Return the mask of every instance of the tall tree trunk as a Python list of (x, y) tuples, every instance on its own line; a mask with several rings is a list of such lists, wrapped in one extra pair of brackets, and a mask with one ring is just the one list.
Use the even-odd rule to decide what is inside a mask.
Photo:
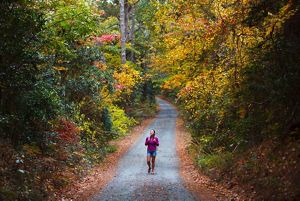
[(125, 15), (125, 0), (119, 0), (120, 6), (120, 22), (121, 38), (121, 63), (124, 64), (126, 63), (126, 32)]
[(124, 8), (125, 14), (125, 29), (126, 37), (126, 41), (129, 41), (127, 40), (129, 37), (129, 33), (128, 29), (129, 31), (128, 23), (129, 19), (130, 7), (128, 0), (125, 0)]
[[(135, 6), (133, 6), (131, 10), (131, 22), (130, 37), (131, 44), (132, 48), (134, 46), (135, 34)], [(134, 53), (135, 52), (131, 51), (130, 59), (133, 63), (134, 59)]]

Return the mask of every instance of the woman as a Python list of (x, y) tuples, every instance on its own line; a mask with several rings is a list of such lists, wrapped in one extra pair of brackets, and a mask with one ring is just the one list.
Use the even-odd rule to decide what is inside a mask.
[(147, 158), (148, 172), (149, 174), (151, 170), (150, 161), (152, 158), (152, 174), (154, 174), (155, 161), (156, 155), (156, 147), (159, 146), (159, 141), (157, 137), (155, 137), (155, 130), (153, 129), (151, 130), (150, 131), (150, 137), (147, 137), (145, 143), (146, 146), (148, 146), (147, 149)]

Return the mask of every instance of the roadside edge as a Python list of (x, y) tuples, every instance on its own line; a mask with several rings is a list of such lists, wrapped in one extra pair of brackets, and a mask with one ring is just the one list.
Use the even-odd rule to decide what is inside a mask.
[(157, 114), (153, 117), (145, 119), (138, 125), (131, 130), (130, 134), (109, 143), (117, 147), (117, 151), (107, 155), (103, 161), (92, 169), (89, 174), (82, 179), (77, 181), (69, 186), (61, 192), (61, 195), (57, 196), (62, 200), (83, 201), (87, 201), (89, 200), (98, 193), (115, 177), (119, 161), (126, 152), (130, 149), (131, 145), (135, 143), (143, 133), (144, 130), (154, 121), (158, 114), (159, 110), (158, 110)]

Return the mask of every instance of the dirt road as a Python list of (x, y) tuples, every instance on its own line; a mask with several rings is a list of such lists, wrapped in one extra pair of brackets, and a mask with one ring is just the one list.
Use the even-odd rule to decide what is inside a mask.
[[(184, 188), (179, 174), (178, 157), (176, 153), (175, 134), (175, 129), (177, 113), (174, 107), (164, 100), (157, 98), (157, 100), (160, 106), (160, 111), (157, 117), (151, 125), (145, 130), (143, 134), (129, 150), (120, 161), (116, 175), (112, 181), (98, 194), (92, 199), (93, 201), (116, 200), (157, 200), (188, 200), (194, 200), (193, 195)], [(160, 146), (158, 147), (156, 163), (156, 175), (147, 174), (146, 153), (146, 148), (144, 144), (145, 139), (149, 134), (149, 130), (154, 128), (160, 141)]]

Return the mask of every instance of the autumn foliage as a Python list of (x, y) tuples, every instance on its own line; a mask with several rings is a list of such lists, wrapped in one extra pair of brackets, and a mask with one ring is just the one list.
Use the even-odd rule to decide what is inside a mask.
[[(109, 148), (109, 142), (127, 134), (134, 125), (144, 118), (155, 113), (154, 93), (150, 90), (143, 90), (146, 86), (151, 88), (151, 80), (145, 76), (144, 68), (136, 60), (139, 56), (132, 57), (131, 61), (121, 66), (120, 45), (120, 37), (118, 13), (111, 12), (116, 6), (107, 5), (102, 1), (71, 0), (39, 1), (27, 0), (23, 1), (0, 1), (0, 27), (1, 31), (0, 42), (0, 154), (0, 200), (57, 200), (57, 192), (84, 175), (91, 168), (102, 161), (106, 154), (114, 150)], [(133, 51), (137, 52), (131, 45)]]
[(114, 41), (118, 41), (120, 39), (120, 35), (116, 34), (104, 34), (106, 35), (102, 35), (94, 38), (95, 41), (101, 44), (102, 43), (110, 43)]
[[(191, 1), (175, 0), (162, 3), (154, 3), (156, 10), (153, 21), (152, 34), (153, 38), (152, 43), (151, 65), (156, 75), (156, 81), (160, 86), (160, 92), (175, 101), (180, 108), (193, 139), (192, 149), (197, 153), (195, 159), (196, 163), (202, 170), (212, 177), (244, 186), (250, 195), (256, 194), (253, 199), (262, 200), (294, 200), (300, 192), (295, 190), (296, 182), (290, 178), (299, 176), (296, 170), (300, 165), (292, 163), (295, 159), (289, 158), (284, 167), (275, 155), (281, 155), (283, 151), (289, 155), (293, 155), (292, 147), (299, 151), (296, 145), (299, 141), (299, 124), (300, 78), (299, 44), (300, 33), (299, 26), (300, 18), (298, 1), (281, 0), (277, 1), (266, 0), (252, 1)], [(278, 170), (275, 175), (275, 170), (270, 166), (276, 166)], [(288, 167), (292, 170), (288, 173), (284, 169)], [(274, 154), (267, 147), (272, 147)], [(259, 146), (262, 150), (255, 150)], [(279, 182), (283, 185), (274, 185)], [(268, 167), (264, 166), (267, 162)]]
[(69, 143), (73, 144), (78, 143), (80, 139), (79, 136), (80, 131), (76, 124), (68, 120), (64, 119), (59, 119), (55, 126), (58, 127), (53, 131), (58, 133), (57, 138), (61, 143)]

